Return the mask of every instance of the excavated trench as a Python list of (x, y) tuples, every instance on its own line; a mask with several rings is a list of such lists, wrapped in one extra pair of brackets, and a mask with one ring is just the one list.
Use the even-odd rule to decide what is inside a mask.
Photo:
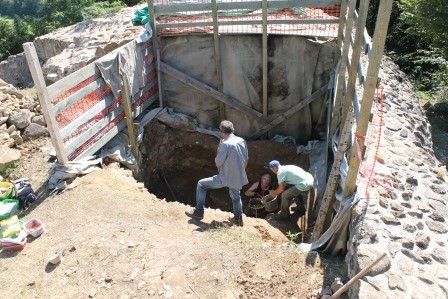
[[(197, 181), (203, 178), (215, 175), (217, 172), (214, 160), (219, 141), (216, 137), (206, 134), (175, 129), (157, 120), (153, 120), (145, 128), (144, 140), (139, 147), (142, 155), (141, 178), (148, 190), (160, 198), (164, 198), (168, 201), (176, 201), (195, 206), (195, 196)], [(309, 169), (309, 160), (307, 155), (297, 155), (295, 146), (274, 141), (261, 140), (248, 142), (249, 156), (249, 162), (247, 168), (247, 174), (250, 182), (241, 190), (243, 207), (247, 215), (249, 198), (244, 195), (245, 190), (262, 175), (269, 172), (263, 165), (275, 158), (285, 164), (292, 164), (297, 165), (305, 169)], [(232, 205), (227, 189), (210, 190), (207, 195), (206, 207), (232, 212)], [(275, 187), (277, 183), (276, 177), (271, 173)]]

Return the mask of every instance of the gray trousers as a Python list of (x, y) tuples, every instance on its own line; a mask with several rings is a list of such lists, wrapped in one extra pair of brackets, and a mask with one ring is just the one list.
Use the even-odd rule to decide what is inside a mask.
[(281, 193), (280, 197), (281, 199), (281, 207), (280, 214), (287, 216), (291, 215), (290, 214), (290, 207), (294, 199), (299, 211), (307, 208), (307, 201), (312, 205), (314, 204), (314, 187), (307, 191), (302, 191), (298, 190), (294, 185)]

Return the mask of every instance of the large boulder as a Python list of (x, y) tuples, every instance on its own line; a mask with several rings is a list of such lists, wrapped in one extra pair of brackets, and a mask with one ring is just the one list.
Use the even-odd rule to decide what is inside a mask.
[(23, 129), (30, 125), (31, 121), (31, 113), (29, 110), (25, 109), (22, 110), (22, 111), (16, 114), (11, 115), (8, 120), (8, 123), (10, 126), (13, 125), (18, 129)]
[(42, 126), (35, 123), (31, 123), (24, 131), (22, 136), (24, 141), (26, 141), (39, 138), (44, 136), (48, 137), (49, 136), (49, 132), (48, 129)]

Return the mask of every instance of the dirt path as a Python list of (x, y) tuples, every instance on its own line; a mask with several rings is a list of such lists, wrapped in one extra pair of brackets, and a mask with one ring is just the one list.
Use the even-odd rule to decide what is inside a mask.
[[(105, 168), (76, 180), (77, 187), (55, 197), (42, 197), (36, 205), (22, 215), (24, 221), (34, 217), (45, 223), (45, 233), (38, 238), (30, 241), (22, 252), (14, 253), (0, 252), (0, 282), (3, 298), (145, 298), (149, 297), (170, 298), (310, 298), (321, 288), (324, 281), (332, 281), (336, 275), (341, 275), (344, 267), (342, 261), (331, 259), (322, 259), (316, 254), (302, 253), (288, 243), (286, 237), (262, 219), (246, 218), (244, 228), (229, 227), (227, 219), (231, 214), (207, 209), (204, 221), (194, 221), (184, 215), (185, 204), (163, 202), (147, 192), (142, 183), (135, 182), (130, 173), (113, 164)], [(65, 260), (58, 266), (49, 266), (46, 261), (54, 252), (65, 247)], [(33, 155), (25, 156), (22, 163), (29, 164), (32, 159), (44, 159), (45, 154), (37, 146)], [(23, 172), (23, 164), (18, 172)]]

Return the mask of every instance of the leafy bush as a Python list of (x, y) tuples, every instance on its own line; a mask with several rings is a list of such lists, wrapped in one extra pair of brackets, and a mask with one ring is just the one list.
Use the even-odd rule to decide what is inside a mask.
[(108, 14), (116, 12), (126, 6), (120, 1), (117, 1), (110, 3), (108, 1), (104, 1), (102, 2), (97, 2), (89, 6), (82, 9), (81, 12), (83, 19), (90, 19)]

